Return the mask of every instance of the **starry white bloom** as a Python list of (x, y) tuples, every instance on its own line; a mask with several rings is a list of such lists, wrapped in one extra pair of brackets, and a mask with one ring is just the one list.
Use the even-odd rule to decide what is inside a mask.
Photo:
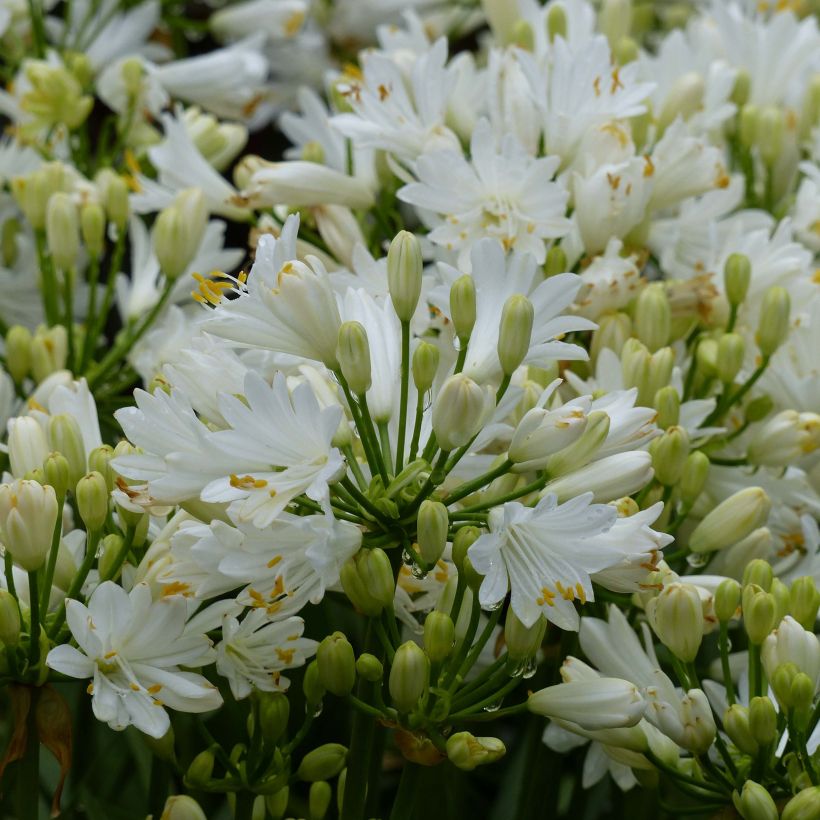
[(172, 597), (152, 601), (149, 586), (142, 584), (136, 585), (130, 594), (113, 582), (105, 582), (96, 589), (87, 606), (73, 599), (66, 602), (67, 622), (79, 649), (64, 643), (52, 650), (46, 659), (49, 667), (70, 677), (92, 679), (89, 689), (94, 715), (117, 731), (132, 725), (154, 738), (162, 737), (171, 725), (164, 705), (174, 710), (200, 713), (218, 708), (223, 702), (218, 690), (199, 674), (179, 669), (202, 666), (213, 661), (212, 645), (205, 635), (185, 632), (187, 608), (184, 598)]
[(227, 678), (233, 695), (238, 700), (247, 697), (255, 689), (261, 691), (287, 691), (290, 681), (281, 674), (284, 670), (301, 667), (315, 652), (318, 642), (302, 637), (304, 622), (300, 617), (293, 616), (280, 621), (270, 621), (264, 610), (255, 610), (245, 615), (241, 622), (235, 617), (225, 616), (222, 623), (222, 639), (216, 646), (216, 666), (218, 673)]
[(265, 33), (268, 38), (275, 40), (291, 38), (297, 35), (301, 30), (309, 11), (309, 4), (303, 0), (244, 0), (244, 2), (235, 3), (220, 9), (209, 18), (209, 28), (220, 41), (232, 41), (247, 37), (260, 31)]
[(469, 162), (459, 151), (447, 150), (422, 154), (417, 161), (417, 181), (399, 190), (398, 198), (437, 215), (429, 235), (430, 240), (448, 249), (458, 251), (458, 263), (463, 268), (468, 267), (472, 245), (481, 237), (493, 237), (500, 241), (505, 249), (531, 253), (540, 265), (545, 259), (548, 240), (559, 238), (568, 232), (571, 223), (564, 217), (569, 193), (552, 179), (560, 161), (555, 157), (534, 158), (523, 148), (514, 135), (506, 133), (497, 150), (490, 122), (482, 118), (473, 131)]

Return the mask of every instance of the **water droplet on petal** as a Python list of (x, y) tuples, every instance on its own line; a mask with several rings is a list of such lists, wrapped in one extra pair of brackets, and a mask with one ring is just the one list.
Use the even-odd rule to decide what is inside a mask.
[(504, 603), (504, 599), (502, 599), (497, 602), (493, 603), (489, 603), (485, 605), (482, 605), (482, 609), (486, 611), (495, 611), (499, 609)]
[(484, 711), (492, 713), (499, 710), (503, 702), (503, 698), (499, 699), (499, 700), (484, 707)]
[(710, 556), (706, 553), (690, 553), (686, 558), (687, 564), (694, 568), (701, 568), (706, 566), (710, 559)]

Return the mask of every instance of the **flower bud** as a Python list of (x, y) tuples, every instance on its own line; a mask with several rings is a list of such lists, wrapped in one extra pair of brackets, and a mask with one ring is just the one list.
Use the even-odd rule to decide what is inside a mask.
[(731, 578), (726, 578), (720, 583), (715, 591), (714, 598), (714, 609), (715, 615), (720, 622), (727, 622), (737, 615), (741, 599), (741, 586), (737, 581)]
[(502, 309), (497, 349), (500, 363), (504, 374), (510, 376), (521, 365), (529, 350), (534, 318), (534, 308), (532, 302), (526, 297), (520, 294), (515, 294), (507, 299)]
[(80, 228), (84, 244), (90, 256), (94, 258), (99, 258), (103, 252), (106, 222), (103, 208), (98, 203), (90, 202), (84, 205), (80, 212)]
[(46, 213), (46, 234), (49, 251), (57, 268), (64, 270), (69, 270), (74, 268), (79, 250), (79, 229), (77, 208), (68, 193), (58, 192), (52, 195), (48, 202)]
[(360, 550), (355, 557), (359, 574), (366, 588), (368, 595), (383, 607), (388, 607), (392, 605), (395, 594), (395, 579), (393, 569), (388, 556), (386, 552), (380, 548)]
[(663, 435), (653, 440), (650, 446), (650, 451), (656, 480), (665, 486), (674, 486), (680, 481), (689, 453), (689, 438), (684, 428), (680, 427), (671, 427)]
[(757, 344), (763, 356), (771, 356), (785, 340), (789, 333), (790, 299), (788, 292), (783, 287), (772, 287), (767, 290), (763, 297), (756, 339)]
[(513, 27), (511, 44), (526, 51), (533, 52), (535, 47), (535, 35), (531, 24), (525, 20), (520, 19), (516, 21)]
[(506, 752), (506, 747), (499, 739), (492, 737), (483, 737), (477, 738), (468, 732), (462, 731), (451, 735), (446, 744), (446, 751), (448, 759), (458, 768), (465, 771), (472, 771), (476, 766), (494, 762), (503, 756)]
[(324, 697), (326, 691), (320, 680), (317, 660), (313, 660), (306, 668), (302, 686), (307, 706), (314, 709), (320, 705)]
[(793, 718), (798, 729), (802, 730), (806, 728), (811, 714), (815, 691), (815, 681), (803, 672), (798, 672), (792, 681), (790, 697), (793, 713)]
[(68, 346), (68, 340), (66, 328), (62, 325), (56, 325), (50, 328), (38, 328), (32, 342), (32, 360), (31, 364), (32, 374), (36, 382), (40, 383), (53, 373), (64, 368), (67, 362)]
[(820, 446), (820, 415), (812, 412), (798, 412), (794, 410), (783, 410), (765, 423), (748, 446), (747, 457), (750, 463), (778, 468), (787, 466), (807, 455), (814, 453)]
[(495, 407), (494, 393), (490, 385), (482, 387), (464, 374), (454, 374), (445, 381), (434, 402), (432, 413), (432, 424), (439, 446), (446, 452), (467, 444), (480, 431)]
[(99, 472), (90, 472), (78, 481), (75, 491), (75, 496), (80, 516), (86, 526), (87, 530), (91, 532), (97, 532), (103, 528), (108, 514), (109, 506), (109, 492), (104, 478)]
[(44, 463), (43, 468), (45, 483), (53, 487), (58, 499), (64, 499), (69, 488), (74, 486), (76, 482), (71, 480), (70, 473), (70, 469), (68, 461), (62, 453), (51, 452)]
[(632, 321), (627, 313), (620, 312), (606, 314), (597, 319), (598, 327), (593, 333), (590, 348), (590, 358), (596, 362), (602, 349), (608, 348), (620, 356), (627, 341), (632, 335)]
[(724, 283), (726, 295), (730, 305), (737, 307), (745, 300), (751, 280), (751, 262), (746, 254), (734, 253), (728, 257), (724, 266)]
[(746, 780), (739, 794), (736, 790), (733, 794), (734, 805), (738, 812), (744, 820), (778, 820), (779, 814), (775, 802), (765, 787), (751, 780)]
[(8, 647), (14, 647), (19, 643), (21, 626), (19, 606), (17, 601), (9, 591), (5, 589), (0, 589), (0, 643)]
[(771, 688), (773, 691), (781, 708), (787, 711), (791, 709), (793, 705), (792, 696), (792, 684), (799, 673), (799, 671), (794, 663), (789, 662), (778, 665), (774, 670), (769, 679)]
[(775, 602), (773, 596), (756, 585), (752, 584), (744, 587), (742, 594), (742, 609), (744, 626), (750, 642), (755, 645), (761, 644), (775, 626)]
[(481, 535), (481, 529), (472, 525), (467, 525), (461, 527), (457, 530), (453, 540), (452, 555), (452, 561), (458, 571), (462, 570), (463, 563), (469, 549), (472, 545)]
[(336, 355), (344, 377), (354, 395), (361, 395), (367, 392), (372, 384), (371, 371), (371, 358), (367, 333), (363, 325), (355, 321), (348, 321), (340, 325)]
[(734, 704), (726, 710), (723, 719), (724, 727), (731, 740), (742, 753), (754, 756), (760, 748), (752, 735), (749, 723), (749, 712), (748, 708), (739, 704)]
[(790, 613), (793, 617), (804, 629), (813, 631), (820, 605), (820, 595), (813, 577), (809, 576), (804, 576), (794, 580), (790, 590)]
[(185, 777), (185, 784), (192, 788), (201, 788), (207, 785), (212, 776), (214, 767), (215, 759), (214, 752), (210, 749), (206, 749), (195, 756), (188, 768)]
[(348, 751), (346, 747), (337, 743), (327, 743), (307, 753), (303, 758), (295, 775), (302, 780), (310, 782), (328, 780), (339, 774), (346, 764)]
[(194, 799), (186, 795), (177, 795), (167, 798), (160, 820), (207, 820), (205, 813)]
[(201, 243), (208, 220), (208, 211), (204, 196), (200, 189), (190, 188), (178, 193), (173, 203), (160, 212), (154, 225), (152, 234), (154, 250), (162, 271), (168, 279), (175, 279), (184, 272), (194, 259)]
[(352, 690), (355, 683), (355, 658), (352, 646), (344, 634), (337, 631), (323, 639), (319, 644), (316, 654), (320, 681), (326, 690), (340, 697), (348, 695)]
[(698, 450), (689, 455), (684, 466), (679, 487), (681, 500), (685, 507), (690, 507), (700, 495), (707, 479), (710, 465), (708, 457), (702, 452)]
[(389, 690), (394, 705), (399, 712), (406, 713), (412, 711), (418, 702), (420, 697), (427, 691), (429, 675), (429, 659), (421, 648), (414, 641), (407, 641), (397, 648), (390, 672), (389, 681)]
[(773, 166), (781, 154), (786, 125), (784, 112), (782, 108), (774, 106), (767, 106), (761, 110), (756, 124), (755, 135), (757, 145), (761, 158), (766, 165)]
[(357, 611), (369, 617), (380, 615), (385, 605), (378, 601), (370, 594), (364, 581), (359, 571), (359, 565), (353, 556), (343, 564), (340, 573), (340, 582), (345, 593)]
[(111, 465), (111, 461), (114, 456), (114, 449), (109, 445), (104, 444), (93, 449), (88, 455), (88, 467), (89, 471), (96, 471), (102, 474), (105, 478), (109, 491), (113, 490), (116, 479), (116, 474)]
[(49, 552), (57, 519), (58, 508), (55, 490), (50, 486), (45, 486), (33, 481), (19, 480), (9, 484), (0, 484), (0, 539), (16, 563), (27, 572), (34, 572), (43, 565)]
[(694, 552), (707, 552), (721, 549), (744, 538), (754, 530), (764, 525), (768, 517), (771, 505), (768, 495), (759, 487), (749, 487), (737, 492), (719, 504), (700, 522), (690, 536), (689, 547)]
[(449, 656), (453, 649), (455, 638), (455, 626), (450, 616), (445, 613), (433, 610), (426, 617), (424, 624), (424, 649), (430, 660), (435, 663), (443, 660)]
[(11, 188), (14, 199), (28, 221), (35, 230), (42, 230), (45, 226), (46, 207), (52, 191), (49, 186), (47, 176), (41, 169), (26, 176), (15, 176), (11, 182)]
[(412, 359), (412, 372), (414, 383), (419, 393), (424, 393), (431, 389), (438, 369), (440, 357), (439, 349), (432, 343), (421, 341), (415, 350)]
[(263, 738), (267, 743), (274, 744), (282, 737), (287, 728), (290, 711), (290, 705), (287, 696), (280, 692), (264, 692), (257, 692), (258, 703), (257, 710), (258, 726)]
[(685, 120), (689, 119), (694, 113), (702, 109), (706, 86), (704, 78), (699, 72), (691, 71), (682, 74), (678, 77), (667, 95), (665, 104), (662, 109), (658, 118), (658, 129), (662, 132), (671, 125), (678, 116)]
[(449, 518), (446, 506), (440, 502), (427, 499), (420, 505), (417, 517), (417, 539), (419, 551), (422, 559), (428, 566), (436, 563), (443, 553), (446, 546), (449, 523)]
[(737, 106), (741, 108), (748, 102), (751, 86), (751, 78), (747, 69), (739, 69), (736, 74), (732, 93), (730, 99)]
[(653, 477), (651, 457), (647, 451), (637, 450), (626, 453), (616, 453), (585, 465), (549, 482), (541, 493), (541, 497), (553, 493), (560, 503), (587, 492), (591, 492), (596, 503), (607, 503), (636, 492), (645, 486)]
[(130, 213), (129, 192), (126, 182), (122, 177), (109, 169), (104, 169), (95, 176), (95, 181), (103, 205), (110, 221), (119, 230), (123, 230), (127, 222)]
[(121, 554), (124, 544), (124, 539), (121, 535), (114, 533), (110, 533), (103, 538), (100, 547), (100, 555), (98, 563), (98, 567), (101, 577), (112, 579), (115, 577), (120, 567), (120, 563), (122, 559)]
[(754, 583), (766, 592), (770, 591), (774, 576), (772, 567), (768, 562), (762, 559), (754, 559), (748, 563), (743, 572), (743, 587)]
[(820, 787), (813, 786), (802, 790), (786, 804), (781, 813), (781, 820), (816, 820), (820, 815)]
[(717, 354), (718, 350), (717, 341), (712, 338), (705, 338), (699, 344), (696, 351), (696, 362), (699, 374), (707, 378), (711, 378), (717, 375)]
[(5, 343), (6, 369), (14, 381), (19, 385), (28, 374), (31, 366), (32, 344), (32, 336), (28, 328), (21, 325), (12, 325), (6, 334)]
[(566, 11), (563, 6), (550, 4), (546, 18), (548, 38), (551, 44), (556, 37), (561, 37), (566, 39), (568, 27)]
[(610, 417), (603, 411), (592, 411), (587, 417), (587, 423), (582, 433), (573, 443), (554, 454), (548, 459), (545, 469), (552, 476), (560, 476), (586, 464), (592, 459), (604, 443), (609, 432), (610, 424)]
[(680, 661), (687, 662), (693, 661), (697, 655), (703, 636), (704, 627), (703, 606), (697, 589), (692, 584), (674, 583), (666, 586), (660, 594), (650, 601), (647, 611), (654, 629), (659, 638)]
[(650, 352), (654, 352), (665, 346), (669, 340), (671, 329), (671, 309), (669, 300), (663, 283), (653, 283), (642, 290), (637, 300), (634, 315), (634, 325), (635, 335), (647, 348)]
[(456, 335), (463, 348), (468, 342), (476, 320), (476, 294), (474, 281), (470, 275), (464, 275), (455, 280), (450, 291), (450, 311)]
[(744, 412), (746, 421), (750, 423), (763, 420), (773, 410), (774, 403), (770, 396), (765, 394), (757, 397), (747, 404)]
[(773, 743), (777, 736), (777, 713), (771, 700), (767, 696), (751, 698), (749, 706), (749, 726), (753, 739), (762, 747), (766, 747)]
[(767, 635), (763, 643), (761, 654), (764, 668), (768, 676), (772, 677), (777, 667), (785, 663), (793, 663), (799, 671), (808, 674), (812, 680), (820, 680), (820, 641), (814, 632), (805, 629), (791, 617), (787, 615), (772, 633)]
[(760, 111), (759, 106), (748, 103), (742, 107), (740, 113), (738, 127), (738, 135), (741, 143), (745, 148), (749, 149), (753, 147), (755, 141)]
[(659, 389), (655, 395), (653, 404), (657, 412), (657, 426), (661, 429), (666, 429), (678, 425), (680, 416), (680, 395), (675, 387), (668, 385)]
[(745, 352), (745, 343), (743, 337), (736, 333), (725, 333), (718, 342), (716, 367), (718, 379), (725, 384), (732, 384), (742, 366)]
[(406, 231), (400, 231), (391, 242), (387, 256), (387, 270), (389, 291), (396, 314), (402, 322), (409, 322), (414, 314), (420, 298), (423, 266), (420, 243), (416, 236)]
[(555, 410), (547, 410), (541, 407), (534, 407), (527, 412), (516, 427), (509, 449), (508, 458), (515, 463), (514, 472), (528, 472), (542, 469), (547, 466), (552, 455), (571, 446), (582, 436), (587, 426), (588, 418), (582, 406), (566, 405)]
[(774, 599), (775, 603), (775, 627), (779, 624), (788, 613), (789, 605), (789, 588), (779, 579), (774, 577), (770, 591)]
[(381, 680), (383, 676), (383, 665), (381, 661), (373, 655), (369, 653), (362, 653), (356, 661), (356, 671), (359, 677), (369, 682), (375, 683)]
[(9, 420), (8, 449), (11, 473), (17, 476), (21, 476), (42, 465), (49, 452), (48, 442), (40, 424), (31, 416), (20, 416)]
[(507, 613), (504, 628), (505, 643), (508, 655), (514, 661), (525, 661), (534, 657), (540, 648), (546, 631), (547, 621), (542, 615), (530, 628), (524, 625), (511, 609)]
[(309, 792), (309, 814), (310, 820), (324, 820), (330, 805), (332, 798), (332, 789), (329, 783), (325, 781), (319, 781), (312, 783)]
[(52, 449), (62, 454), (66, 458), (69, 468), (69, 475), (73, 487), (86, 472), (86, 457), (85, 448), (80, 427), (77, 421), (73, 416), (65, 413), (52, 416), (48, 423), (48, 438)]

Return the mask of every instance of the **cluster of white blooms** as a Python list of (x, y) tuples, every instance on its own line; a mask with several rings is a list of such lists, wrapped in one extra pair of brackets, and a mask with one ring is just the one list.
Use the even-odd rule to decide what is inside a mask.
[[(342, 820), (360, 820), (378, 811), (384, 728), (406, 761), (398, 800), (410, 800), (419, 768), (444, 761), (466, 772), (506, 754), (501, 739), (472, 735), (473, 722), (547, 719), (542, 741), (562, 753), (590, 742), (580, 782), (589, 788), (609, 773), (623, 791), (640, 784), (691, 813), (733, 806), (745, 820), (797, 820), (820, 816), (820, 641), (815, 633), (820, 595), (820, 30), (812, 2), (634, 3), (630, 0), (485, 0), (481, 2), (240, 0), (191, 19), (156, 0), (29, 4), (0, 0), (0, 62), (10, 82), (0, 97), (9, 132), (0, 142), (0, 522), (0, 679), (26, 693), (8, 763), (42, 741), (64, 763), (70, 708), (50, 683), (82, 680), (97, 718), (118, 731), (132, 725), (163, 747), (190, 789), (230, 797), (236, 820), (303, 811), (307, 786), (310, 817), (325, 818), (334, 794)], [(200, 724), (207, 747), (179, 763), (174, 738), (175, 712), (214, 713), (226, 702), (248, 722), (229, 743)], [(342, 698), (353, 718), (340, 740), (307, 750), (309, 734), (328, 697)], [(275, 123), (290, 146), (279, 156), (242, 154)], [(203, 810), (185, 796), (170, 799), (162, 817), (195, 820)], [(50, 728), (26, 729), (43, 703), (57, 715)]]

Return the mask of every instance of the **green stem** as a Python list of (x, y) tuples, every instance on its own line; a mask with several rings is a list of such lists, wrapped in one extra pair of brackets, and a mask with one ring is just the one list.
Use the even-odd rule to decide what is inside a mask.
[(722, 398), (713, 412), (707, 418), (701, 426), (707, 427), (712, 425), (724, 416), (727, 410), (740, 401), (751, 389), (764, 373), (769, 363), (769, 356), (764, 356), (760, 365), (753, 373), (749, 379), (732, 395)]
[(415, 460), (418, 450), (423, 417), (424, 403), (424, 393), (418, 392), (415, 414), (414, 427), (412, 437), (408, 462)]
[(389, 478), (387, 468), (381, 450), (373, 421), (367, 403), (366, 394), (362, 393), (356, 398), (358, 398), (362, 422), (367, 431), (367, 435), (370, 440), (376, 463), (376, 467), (382, 478), (385, 488), (389, 485)]
[[(93, 565), (96, 556), (96, 552), (101, 536), (101, 531), (88, 533), (87, 539), (86, 552), (82, 563), (72, 582), (68, 591), (55, 616), (54, 620), (47, 631), (49, 637), (53, 639), (59, 632), (65, 620), (66, 611), (65, 602), (70, 599), (76, 599)], [(133, 528), (129, 528), (130, 536), (133, 540)]]
[(40, 630), (39, 597), (38, 580), (36, 572), (28, 572), (30, 604), (30, 631), (29, 654), (29, 667), (30, 671), (35, 671), (40, 662)]
[(729, 660), (729, 649), (728, 622), (721, 621), (719, 627), (719, 648), (721, 659), (721, 664), (724, 684), (727, 696), (727, 701), (730, 707), (736, 702), (733, 680)]
[(341, 449), (349, 466), (360, 489), (365, 490), (367, 487), (367, 483), (351, 445), (349, 445)]
[(762, 667), (760, 651), (760, 646), (750, 643), (748, 650), (748, 658), (750, 699), (757, 696), (762, 696), (763, 692), (762, 674)]
[(405, 441), (407, 420), (410, 361), (410, 323), (404, 320), (401, 324), (401, 374), (399, 418), (398, 437), (395, 462), (397, 475), (402, 470), (405, 451)]
[(96, 312), (97, 292), (99, 276), (100, 261), (98, 256), (92, 255), (89, 265), (89, 274), (88, 278), (89, 294), (88, 312), (85, 325), (86, 329), (77, 367), (77, 373), (84, 373), (91, 354), (91, 330), (96, 320)]
[[(420, 765), (406, 761), (402, 773), (390, 816), (390, 820), (418, 820), (415, 810), (415, 805), (418, 794), (418, 783), (421, 770)], [(346, 783), (346, 793), (348, 787)]]
[(73, 293), (74, 287), (75, 271), (70, 268), (63, 271), (63, 290), (64, 312), (64, 322), (66, 327), (68, 348), (67, 353), (67, 360), (69, 368), (72, 372), (77, 372), (75, 358), (75, 339)]
[(39, 691), (36, 687), (32, 687), (29, 711), (26, 719), (27, 725), (27, 732), (25, 752), (18, 769), (17, 801), (20, 820), (39, 820), (39, 802), (40, 784), (39, 769), (40, 743), (36, 720), (36, 708)]
[(57, 496), (57, 518), (52, 538), (48, 561), (42, 583), (40, 609), (40, 617), (42, 621), (45, 621), (48, 611), (50, 596), (57, 559), (61, 540), (64, 497)]
[(509, 472), (513, 464), (509, 459), (505, 459), (501, 464), (473, 480), (460, 485), (457, 490), (449, 495), (446, 500), (448, 506), (456, 502), (482, 488), (497, 478)]
[(59, 316), (58, 299), (58, 292), (55, 273), (51, 259), (47, 251), (45, 234), (42, 229), (35, 232), (35, 242), (41, 274), (41, 288), (47, 324), (52, 326), (58, 323)]
[(493, 693), (481, 700), (466, 707), (462, 711), (454, 713), (449, 716), (449, 720), (457, 720), (479, 711), (500, 701), (507, 694), (519, 685), (520, 682), (518, 678), (512, 678), (499, 690)]
[(387, 423), (383, 422), (379, 422), (378, 427), (379, 437), (383, 459), (385, 463), (388, 474), (395, 474), (389, 437), (389, 431)]

